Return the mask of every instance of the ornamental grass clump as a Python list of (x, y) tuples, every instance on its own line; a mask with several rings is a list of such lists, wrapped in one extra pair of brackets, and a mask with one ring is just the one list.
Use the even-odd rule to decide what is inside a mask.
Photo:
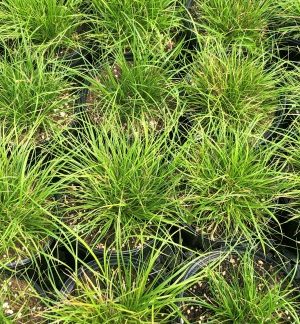
[[(293, 272), (287, 275), (284, 271), (284, 268), (261, 255), (246, 251), (239, 251), (233, 253), (231, 252), (218, 258), (212, 259), (207, 265), (202, 268), (198, 267), (198, 273), (194, 277), (193, 285), (184, 293), (186, 299), (183, 302), (181, 323), (198, 323), (198, 321), (208, 323), (274, 323), (298, 323), (300, 313), (299, 304), (300, 292), (295, 282)], [(194, 266), (194, 271), (197, 270)]]
[(222, 41), (225, 45), (229, 45), (238, 44), (251, 49), (258, 47), (268, 38), (269, 27), (269, 23), (273, 15), (273, 11), (272, 1), (268, 0), (257, 0), (253, 1), (241, 0), (196, 0), (191, 10), (191, 16), (192, 16), (199, 34), (200, 38), (204, 38), (208, 36), (217, 38)]
[(179, 293), (184, 287), (184, 283), (171, 284), (177, 277), (173, 274), (167, 274), (164, 269), (157, 268), (157, 262), (159, 262), (159, 256), (162, 252), (161, 248), (151, 252), (151, 256), (146, 260), (135, 259), (132, 256), (116, 258), (106, 256), (100, 261), (93, 261), (86, 264), (79, 270), (79, 272), (71, 277), (72, 280), (67, 291), (63, 290), (63, 300), (56, 303), (43, 313), (44, 318), (54, 322), (73, 323), (106, 323), (166, 323), (175, 322), (179, 310), (177, 297)]
[(0, 40), (10, 42), (10, 44), (24, 35), (28, 35), (32, 42), (37, 45), (45, 44), (46, 45), (54, 45), (55, 43), (61, 46), (69, 45), (78, 41), (78, 35), (76, 31), (82, 22), (83, 18), (83, 14), (79, 11), (82, 0), (69, 0), (65, 1), (59, 0), (8, 0), (0, 3), (0, 16), (2, 23), (0, 30)]
[(0, 59), (0, 120), (3, 126), (8, 129), (16, 127), (23, 130), (23, 135), (31, 131), (34, 124), (36, 128), (34, 139), (36, 143), (40, 143), (51, 138), (55, 132), (61, 131), (69, 127), (75, 119), (75, 104), (76, 98), (73, 85), (65, 79), (66, 71), (56, 60), (47, 60), (44, 56), (41, 51), (34, 51), (30, 44), (25, 42), (20, 44), (17, 51), (11, 51), (4, 57)]
[(92, 77), (87, 78), (90, 83), (87, 99), (87, 113), (91, 122), (98, 125), (104, 122), (107, 114), (113, 112), (120, 117), (124, 124), (129, 120), (129, 123), (135, 120), (137, 124), (142, 117), (148, 121), (148, 125), (158, 130), (162, 128), (166, 116), (171, 120), (184, 109), (184, 105), (180, 101), (178, 88), (176, 84), (177, 81), (175, 77), (176, 71), (173, 59), (174, 55), (170, 53), (162, 53), (155, 56), (151, 56), (147, 53), (136, 48), (131, 59), (126, 58), (120, 51), (116, 52), (116, 58), (113, 60), (107, 60), (98, 68), (91, 70)]
[(283, 0), (276, 2), (276, 14), (275, 19), (276, 25), (276, 29), (281, 37), (286, 38), (292, 39), (300, 41), (300, 2), (297, 0)]
[(53, 179), (60, 163), (59, 159), (53, 160), (49, 164), (45, 164), (46, 156), (36, 159), (32, 151), (32, 144), (30, 138), (24, 139), (18, 143), (12, 141), (15, 137), (16, 130), (12, 131), (7, 135), (2, 126), (1, 131), (0, 154), (0, 225), (0, 264), (1, 268), (13, 262), (17, 269), (24, 259), (31, 259), (33, 262), (49, 243), (54, 234), (56, 227), (51, 213), (57, 213), (55, 196), (59, 193), (60, 187), (59, 182), (54, 183)]
[(189, 70), (190, 72), (183, 84), (186, 92), (186, 98), (187, 106), (193, 114), (195, 119), (204, 117), (209, 120), (218, 120), (226, 119), (235, 122), (240, 121), (246, 124), (250, 124), (253, 119), (261, 118), (261, 125), (257, 129), (258, 131), (266, 131), (273, 121), (275, 117), (275, 112), (284, 109), (284, 102), (281, 100), (285, 93), (286, 88), (284, 84), (284, 71), (280, 65), (274, 65), (270, 68), (268, 56), (266, 54), (259, 56), (245, 55), (240, 47), (234, 47), (228, 52), (218, 41), (210, 40), (204, 49), (195, 55), (195, 59)]
[(133, 44), (138, 41), (139, 44), (147, 43), (150, 51), (153, 44), (160, 43), (160, 48), (164, 48), (176, 42), (175, 36), (181, 28), (183, 15), (185, 11), (184, 6), (180, 2), (173, 0), (142, 0), (136, 1), (122, 0), (124, 1), (113, 0), (108, 2), (103, 0), (92, 0), (92, 10), (94, 13), (94, 22), (95, 28), (92, 36), (99, 45), (109, 52), (117, 47), (121, 46), (124, 52), (130, 52)]
[(224, 123), (213, 132), (207, 133), (198, 129), (194, 133), (184, 147), (181, 156), (177, 157), (182, 180), (178, 192), (179, 211), (184, 222), (193, 227), (198, 234), (212, 242), (217, 241), (228, 242), (242, 240), (249, 242), (260, 242), (264, 247), (270, 243), (270, 234), (280, 229), (277, 216), (281, 211), (287, 209), (288, 205), (278, 205), (278, 198), (283, 197), (288, 197), (293, 187), (292, 176), (286, 172), (285, 164), (273, 158), (278, 151), (278, 146), (269, 143), (265, 146), (258, 146), (260, 140), (251, 135), (252, 129), (243, 127), (229, 126)]
[(163, 224), (170, 220), (169, 214), (173, 211), (173, 204), (172, 194), (176, 178), (173, 165), (167, 160), (166, 153), (168, 149), (168, 134), (162, 134), (158, 139), (145, 123), (143, 133), (130, 128), (123, 130), (118, 123), (110, 121), (101, 128), (86, 124), (79, 141), (74, 138), (73, 143), (69, 149), (69, 156), (66, 167), (65, 182), (69, 185), (65, 191), (63, 204), (65, 212), (64, 220), (70, 226), (70, 233), (73, 238), (80, 237), (80, 243), (85, 242), (89, 247), (100, 250), (111, 245), (115, 248), (120, 242), (120, 237), (124, 249), (136, 248), (141, 238), (159, 235), (158, 226), (161, 225), (161, 231), (165, 231)]

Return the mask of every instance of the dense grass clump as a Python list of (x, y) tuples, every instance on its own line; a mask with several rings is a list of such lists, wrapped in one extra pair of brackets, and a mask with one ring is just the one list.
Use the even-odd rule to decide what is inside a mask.
[(87, 323), (124, 323), (128, 322), (139, 323), (169, 323), (177, 318), (178, 310), (178, 294), (184, 287), (184, 283), (171, 285), (171, 279), (175, 280), (175, 275), (166, 276), (165, 270), (156, 270), (155, 265), (159, 259), (159, 255), (163, 251), (159, 249), (152, 253), (148, 260), (143, 262), (133, 258), (116, 259), (107, 257), (105, 265), (98, 265), (96, 262), (87, 264), (83, 272), (79, 275), (74, 277), (75, 289), (71, 294), (65, 297), (62, 303), (57, 303), (46, 312), (44, 314), (45, 317), (53, 321), (62, 321), (65, 323)]
[(8, 0), (0, 3), (0, 15), (2, 23), (0, 30), (1, 30), (1, 34), (0, 39), (6, 41), (13, 41), (23, 36), (24, 34), (32, 40), (36, 44), (48, 44), (58, 43), (61, 45), (76, 42), (76, 31), (82, 19), (82, 15), (79, 10), (82, 0), (66, 0), (68, 1), (56, 0)]
[(190, 73), (186, 79), (184, 86), (186, 90), (188, 104), (187, 108), (191, 110), (193, 118), (211, 118), (215, 120), (221, 119), (225, 119), (229, 120), (233, 123), (243, 122), (248, 124), (254, 119), (261, 119), (262, 129), (270, 126), (274, 117), (276, 111), (284, 108), (281, 100), (285, 90), (283, 85), (284, 75), (284, 70), (277, 66), (268, 67), (269, 61), (267, 55), (257, 56), (245, 55), (240, 47), (233, 47), (229, 53), (219, 42), (210, 41), (202, 51), (196, 54), (195, 59), (190, 69)]
[[(0, 269), (5, 270), (5, 279), (0, 272), (0, 323), (119, 323), (123, 324), (220, 322), (237, 323), (299, 323), (298, 293), (283, 275), (266, 268), (264, 275), (252, 256), (227, 261), (226, 269), (220, 271), (224, 258), (215, 262), (216, 267), (194, 272), (214, 255), (204, 253), (221, 246), (231, 251), (241, 246), (272, 253), (289, 267), (298, 262), (299, 238), (300, 155), (299, 44), (299, 0), (117, 0), (0, 0)], [(5, 285), (9, 268), (26, 279), (21, 288), (11, 294)], [(33, 279), (48, 293), (39, 297), (25, 289)], [(204, 317), (196, 317), (200, 309), (207, 309)], [(9, 278), (8, 285), (13, 286), (19, 278)], [(90, 269), (84, 274), (79, 270), (82, 265)], [(205, 287), (212, 302), (201, 292)], [(75, 286), (69, 295), (70, 282)], [(235, 273), (233, 263), (240, 266)]]
[(10, 262), (32, 257), (33, 258), (48, 244), (49, 240), (55, 229), (55, 225), (52, 218), (51, 213), (57, 213), (56, 209), (57, 203), (54, 196), (59, 193), (59, 183), (52, 182), (57, 166), (60, 162), (58, 160), (47, 165), (45, 163), (46, 156), (37, 159), (34, 153), (30, 138), (16, 143), (14, 139), (16, 130), (9, 133), (5, 133), (2, 126), (1, 131), (0, 154), (1, 158), (0, 171), (0, 220), (1, 245), (0, 262), (1, 266)]
[(277, 6), (277, 14), (275, 18), (277, 25), (277, 29), (283, 37), (298, 40), (300, 39), (300, 2), (297, 0), (281, 0), (283, 1), (278, 1)]
[(42, 51), (34, 51), (30, 45), (31, 44), (21, 43), (17, 51), (11, 51), (5, 57), (0, 60), (0, 119), (3, 125), (8, 129), (16, 126), (26, 132), (31, 130), (33, 125), (37, 125), (36, 136), (36, 141), (42, 141), (50, 137), (53, 132), (61, 130), (67, 127), (75, 119), (75, 100), (73, 90), (73, 86), (65, 78), (66, 72), (60, 64), (56, 61), (49, 60), (44, 56)]
[(203, 0), (205, 1), (196, 0), (192, 14), (199, 30), (199, 34), (204, 36), (211, 36), (219, 39), (227, 45), (238, 44), (254, 49), (262, 43), (268, 36), (269, 23), (273, 12), (272, 5), (272, 1), (268, 0), (257, 0), (253, 1), (241, 0)]
[(92, 0), (92, 7), (95, 14), (95, 20), (94, 22), (96, 29), (94, 36), (99, 45), (110, 51), (118, 46), (122, 47), (124, 51), (131, 51), (133, 44), (137, 42), (140, 44), (148, 44), (149, 50), (151, 50), (151, 46), (159, 42), (162, 48), (175, 41), (175, 37), (181, 26), (183, 13), (185, 12), (183, 5), (179, 2), (174, 0), (141, 0), (137, 1), (121, 0), (123, 1), (114, 0), (107, 2), (103, 0)]
[(142, 118), (148, 120), (149, 125), (153, 125), (157, 130), (163, 127), (163, 120), (165, 116), (171, 118), (181, 113), (184, 108), (184, 104), (180, 101), (179, 94), (179, 90), (176, 85), (176, 71), (174, 61), (174, 55), (169, 53), (162, 53), (154, 56), (144, 52), (139, 52), (137, 48), (133, 53), (132, 58), (126, 58), (122, 53), (118, 52), (114, 60), (106, 60), (99, 68), (94, 70), (91, 78), (88, 79), (91, 83), (89, 87), (88, 106), (88, 113), (93, 121), (97, 123), (103, 123), (106, 114), (113, 112), (125, 122), (126, 120), (137, 121)]
[[(202, 310), (203, 318), (209, 322), (216, 323), (230, 322), (233, 323), (259, 323), (268, 322), (277, 323), (286, 322), (290, 323), (295, 322), (299, 322), (299, 291), (293, 283), (294, 276), (291, 272), (288, 276), (279, 267), (248, 251), (244, 251), (228, 255), (225, 259), (224, 255), (199, 271), (198, 276), (198, 282), (192, 288), (199, 286), (203, 289), (202, 295), (198, 296), (196, 294), (190, 293), (191, 300), (187, 304), (193, 305), (193, 309), (198, 309)], [(192, 323), (188, 321), (183, 323)]]
[(279, 197), (288, 196), (292, 188), (291, 177), (284, 170), (284, 165), (272, 161), (277, 149), (271, 145), (267, 148), (261, 149), (257, 146), (257, 141), (251, 137), (251, 130), (242, 128), (235, 130), (223, 124), (213, 135), (202, 132), (197, 132), (198, 142), (196, 143), (192, 140), (186, 145), (181, 163), (181, 168), (183, 188), (179, 197), (182, 218), (189, 224), (196, 226), (198, 231), (213, 240), (220, 239), (228, 240), (242, 238), (246, 238), (248, 242), (259, 239), (265, 245), (268, 241), (268, 235), (277, 223), (276, 212), (277, 201)]
[(65, 193), (66, 197), (66, 219), (70, 219), (73, 228), (84, 240), (89, 237), (98, 229), (93, 245), (98, 243), (112, 233), (118, 233), (122, 230), (122, 235), (139, 235), (146, 228), (150, 229), (151, 225), (155, 226), (168, 220), (174, 204), (172, 198), (175, 178), (173, 165), (167, 161), (165, 154), (167, 147), (166, 135), (156, 138), (153, 132), (144, 125), (143, 131), (134, 132), (130, 127), (126, 132), (116, 123), (112, 123), (111, 126), (103, 126), (102, 129), (87, 125), (82, 135), (85, 141), (81, 142), (75, 140), (71, 150), (75, 152), (67, 160), (66, 181), (70, 184), (68, 189)]

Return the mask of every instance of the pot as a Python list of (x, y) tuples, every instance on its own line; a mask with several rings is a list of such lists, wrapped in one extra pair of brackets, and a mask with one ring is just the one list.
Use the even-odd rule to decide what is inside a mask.
[(287, 69), (292, 69), (292, 66), (288, 63), (291, 63), (299, 66), (300, 62), (300, 40), (291, 38), (288, 38), (281, 40), (278, 45), (279, 47), (279, 57), (287, 61)]
[[(35, 264), (34, 260), (41, 260), (41, 256), (39, 255), (37, 255), (33, 258), (26, 258), (16, 261), (10, 262), (6, 264), (3, 266), (4, 270), (11, 271), (17, 271), (17, 272), (22, 270), (27, 271), (30, 269), (33, 269)], [(54, 241), (51, 237), (43, 249), (43, 252), (47, 253), (47, 252), (51, 250), (52, 244), (53, 246)]]
[[(172, 229), (174, 242), (181, 244), (189, 249), (207, 251), (211, 251), (215, 249), (224, 248), (227, 246), (244, 247), (248, 246), (248, 243), (241, 239), (233, 239), (229, 240), (217, 239), (212, 239), (207, 235), (203, 235), (199, 234), (193, 226), (185, 224), (182, 224), (180, 228)], [(260, 242), (257, 238), (256, 244), (259, 245)], [(272, 239), (269, 240), (272, 241)]]

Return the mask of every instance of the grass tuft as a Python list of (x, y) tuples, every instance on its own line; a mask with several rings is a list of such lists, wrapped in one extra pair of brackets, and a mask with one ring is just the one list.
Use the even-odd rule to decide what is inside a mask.
[(253, 119), (261, 118), (262, 129), (266, 130), (272, 122), (275, 111), (284, 108), (280, 100), (285, 90), (283, 83), (285, 73), (280, 65), (272, 65), (272, 69), (268, 67), (270, 62), (267, 55), (258, 56), (244, 55), (243, 50), (239, 47), (235, 47), (229, 52), (217, 41), (207, 41), (206, 47), (200, 52), (195, 55), (195, 59), (189, 70), (190, 73), (185, 81), (184, 87), (186, 91), (187, 108), (190, 109), (195, 117), (211, 117), (218, 120), (227, 119), (234, 123), (238, 121), (250, 124)]
[(203, 37), (210, 36), (215, 37), (221, 40), (226, 45), (238, 44), (250, 49), (260, 45), (268, 36), (269, 22), (273, 14), (272, 5), (272, 1), (268, 0), (256, 0), (252, 1), (244, 0), (207, 0), (201, 1), (197, 0), (192, 10), (192, 15), (195, 21), (198, 26), (199, 32)]
[(227, 241), (243, 238), (250, 242), (257, 239), (265, 246), (269, 241), (268, 237), (277, 222), (276, 213), (281, 207), (277, 205), (279, 197), (288, 196), (293, 186), (292, 177), (284, 170), (284, 166), (272, 160), (278, 148), (270, 143), (264, 149), (258, 149), (256, 140), (251, 135), (251, 129), (246, 129), (241, 127), (237, 130), (230, 127), (223, 123), (212, 135), (199, 131), (195, 133), (198, 137), (197, 143), (193, 140), (196, 136), (191, 136), (191, 140), (186, 144), (179, 162), (182, 179), (182, 189), (179, 188), (179, 199), (182, 217), (187, 223), (197, 227), (200, 234), (204, 235), (213, 240), (219, 239)]

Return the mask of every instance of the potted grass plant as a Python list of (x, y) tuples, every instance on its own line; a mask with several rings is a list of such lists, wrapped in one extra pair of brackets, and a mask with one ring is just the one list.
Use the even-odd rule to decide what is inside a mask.
[(126, 1), (111, 0), (109, 3), (103, 0), (92, 0), (92, 5), (94, 32), (91, 36), (101, 49), (108, 53), (121, 45), (124, 53), (131, 52), (133, 43), (147, 43), (149, 51), (155, 52), (158, 44), (160, 50), (166, 48), (171, 50), (176, 42), (176, 37), (182, 27), (182, 20), (185, 10), (184, 5), (181, 1), (171, 0), (154, 1), (156, 0)]
[(57, 202), (54, 198), (59, 192), (59, 182), (54, 183), (52, 180), (55, 175), (55, 171), (62, 162), (58, 159), (47, 164), (41, 158), (33, 164), (32, 161), (31, 148), (32, 144), (29, 138), (23, 140), (11, 145), (12, 138), (14, 138), (17, 130), (13, 130), (8, 134), (4, 131), (2, 126), (1, 131), (0, 154), (1, 158), (0, 169), (0, 238), (0, 267), (6, 269), (20, 269), (27, 268), (37, 262), (40, 254), (45, 250), (49, 248), (56, 226), (50, 213), (56, 211)]
[(57, 133), (62, 132), (69, 127), (73, 126), (76, 119), (76, 109), (78, 94), (72, 82), (65, 79), (67, 71), (58, 62), (46, 60), (44, 56), (38, 51), (32, 52), (31, 45), (26, 43), (21, 45), (16, 52), (12, 51), (0, 60), (0, 117), (1, 123), (8, 130), (15, 127), (22, 129), (21, 136), (26, 136), (27, 133), (34, 133), (32, 139), (37, 146), (51, 139)]
[(226, 45), (238, 44), (255, 52), (268, 37), (269, 27), (269, 22), (273, 15), (273, 10), (272, 1), (268, 0), (264, 1), (250, 1), (240, 0), (236, 1), (232, 0), (208, 0), (202, 1), (198, 0), (194, 0), (190, 9), (189, 9), (192, 22), (195, 26), (200, 43), (207, 37), (212, 37), (217, 38)]
[(181, 307), (182, 311), (181, 319), (177, 323), (219, 323), (223, 322), (242, 323), (261, 323), (265, 322), (280, 323), (298, 323), (300, 314), (299, 303), (300, 291), (293, 279), (293, 273), (286, 274), (283, 265), (277, 263), (262, 254), (249, 251), (238, 250), (220, 251), (212, 252), (209, 256), (200, 257), (194, 260), (184, 276), (183, 281), (193, 278), (190, 282), (186, 291), (181, 293), (182, 301)]
[(24, 276), (19, 276), (4, 274), (0, 275), (1, 280), (0, 287), (0, 319), (1, 323), (9, 324), (12, 323), (20, 324), (25, 323), (45, 323), (45, 322), (41, 314), (46, 308), (42, 301), (44, 296), (42, 289), (34, 282)]
[(174, 169), (173, 165), (166, 159), (165, 152), (168, 148), (167, 141), (168, 134), (163, 134), (158, 138), (145, 124), (143, 132), (132, 132), (131, 127), (124, 131), (118, 122), (109, 120), (101, 129), (90, 124), (86, 124), (79, 139), (73, 139), (70, 147), (65, 149), (69, 156), (67, 162), (64, 180), (67, 185), (63, 196), (62, 207), (64, 211), (64, 222), (69, 226), (71, 240), (78, 242), (86, 248), (91, 248), (96, 255), (102, 255), (105, 250), (110, 250), (110, 253), (121, 251), (125, 253), (136, 253), (150, 245), (151, 239), (159, 240), (160, 232), (167, 232), (165, 224), (171, 221), (169, 215), (172, 209), (173, 201), (171, 197), (176, 177), (173, 173)]
[(259, 135), (274, 128), (273, 134), (280, 126), (281, 120), (285, 112), (285, 95), (287, 94), (288, 86), (285, 82), (285, 73), (283, 68), (279, 65), (269, 65), (268, 55), (245, 55), (240, 46), (232, 46), (230, 53), (218, 40), (210, 39), (202, 50), (196, 54), (194, 61), (189, 68), (189, 76), (183, 80), (183, 88), (185, 92), (185, 100), (190, 111), (190, 118), (195, 120), (200, 119), (204, 122), (213, 121), (215, 124), (218, 120), (226, 119), (230, 120), (234, 123), (238, 120), (246, 124), (250, 124), (253, 119), (261, 118), (261, 122), (255, 130)]
[(184, 104), (180, 101), (179, 92), (176, 86), (176, 69), (174, 65), (174, 54), (162, 52), (159, 55), (153, 56), (146, 52), (146, 46), (143, 49), (135, 47), (131, 59), (126, 58), (120, 50), (115, 53), (115, 59), (102, 62), (101, 66), (90, 71), (91, 76), (86, 77), (89, 84), (87, 97), (86, 114), (90, 122), (99, 126), (106, 122), (107, 115), (113, 112), (121, 119), (124, 129), (129, 122), (130, 128), (134, 123), (137, 130), (141, 120), (145, 120), (150, 128), (155, 129), (158, 133), (162, 131), (174, 122), (184, 109)]
[(300, 60), (300, 32), (299, 28), (300, 18), (300, 6), (299, 1), (295, 0), (285, 0), (276, 2), (276, 14), (274, 18), (274, 29), (276, 32), (276, 42), (279, 47), (281, 56), (288, 59), (292, 63), (299, 64)]
[(156, 262), (159, 257), (160, 251), (158, 248), (147, 261), (138, 259), (131, 256), (125, 256), (121, 258), (109, 257), (107, 255), (103, 258), (89, 262), (79, 270), (77, 274), (70, 276), (61, 292), (62, 298), (52, 307), (44, 313), (44, 317), (48, 319), (52, 322), (57, 321), (62, 321), (65, 323), (72, 323), (75, 321), (78, 323), (109, 323), (114, 322), (124, 323), (128, 322), (143, 323), (169, 323), (175, 320), (178, 307), (176, 300), (176, 296), (180, 290), (169, 285), (175, 276), (165, 276), (165, 269), (156, 269)]
[(83, 62), (83, 56), (87, 51), (85, 50), (87, 23), (84, 13), (81, 12), (82, 0), (69, 0), (63, 1), (49, 0), (31, 0), (26, 2), (18, 0), (9, 0), (4, 2), (0, 3), (0, 14), (2, 22), (0, 40), (10, 46), (14, 46), (17, 40), (25, 37), (30, 39), (35, 45), (48, 47), (48, 53), (52, 52), (58, 57), (62, 58), (73, 66), (75, 66)]
[[(160, 238), (153, 238), (151, 243), (148, 238), (144, 238), (145, 243), (143, 247), (139, 245), (139, 252), (136, 247), (129, 251), (124, 250), (124, 246), (118, 246), (118, 243), (112, 245), (117, 247), (119, 251), (123, 250), (121, 254), (109, 247), (100, 252), (96, 248), (93, 253), (88, 246), (85, 250), (83, 244), (74, 245), (72, 239), (68, 234), (68, 230), (65, 223), (60, 222), (60, 226), (65, 228), (60, 235), (56, 236), (55, 244), (52, 244), (51, 249), (44, 252), (39, 266), (35, 268), (34, 277), (36, 282), (43, 290), (48, 299), (43, 300), (45, 304), (49, 305), (55, 301), (60, 301), (63, 294), (63, 298), (70, 294), (74, 291), (76, 283), (73, 274), (78, 272), (79, 276), (81, 272), (80, 268), (86, 268), (87, 264), (92, 264), (93, 270), (98, 271), (107, 265), (116, 265), (116, 262), (124, 262), (129, 265), (131, 264), (134, 268), (143, 263), (153, 261), (153, 266), (152, 273), (160, 271), (169, 272), (179, 265), (183, 261), (182, 249), (175, 246), (174, 242), (171, 240), (171, 236), (167, 233), (163, 236), (160, 231)], [(142, 238), (142, 232), (138, 236)], [(60, 234), (57, 230), (55, 234)], [(126, 239), (123, 234), (122, 239)]]
[(180, 160), (176, 164), (181, 175), (181, 182), (177, 191), (178, 211), (183, 223), (188, 225), (188, 231), (194, 233), (192, 239), (194, 246), (206, 249), (222, 245), (246, 241), (247, 245), (258, 241), (264, 247), (271, 244), (271, 235), (279, 225), (277, 215), (287, 209), (289, 205), (278, 205), (278, 198), (289, 196), (294, 185), (291, 177), (285, 169), (285, 165), (273, 159), (279, 148), (275, 145), (270, 145), (265, 148), (258, 148), (255, 142), (260, 140), (251, 135), (252, 130), (239, 126), (229, 126), (225, 122), (213, 132), (208, 133), (198, 128), (182, 148), (182, 153), (175, 158)]

